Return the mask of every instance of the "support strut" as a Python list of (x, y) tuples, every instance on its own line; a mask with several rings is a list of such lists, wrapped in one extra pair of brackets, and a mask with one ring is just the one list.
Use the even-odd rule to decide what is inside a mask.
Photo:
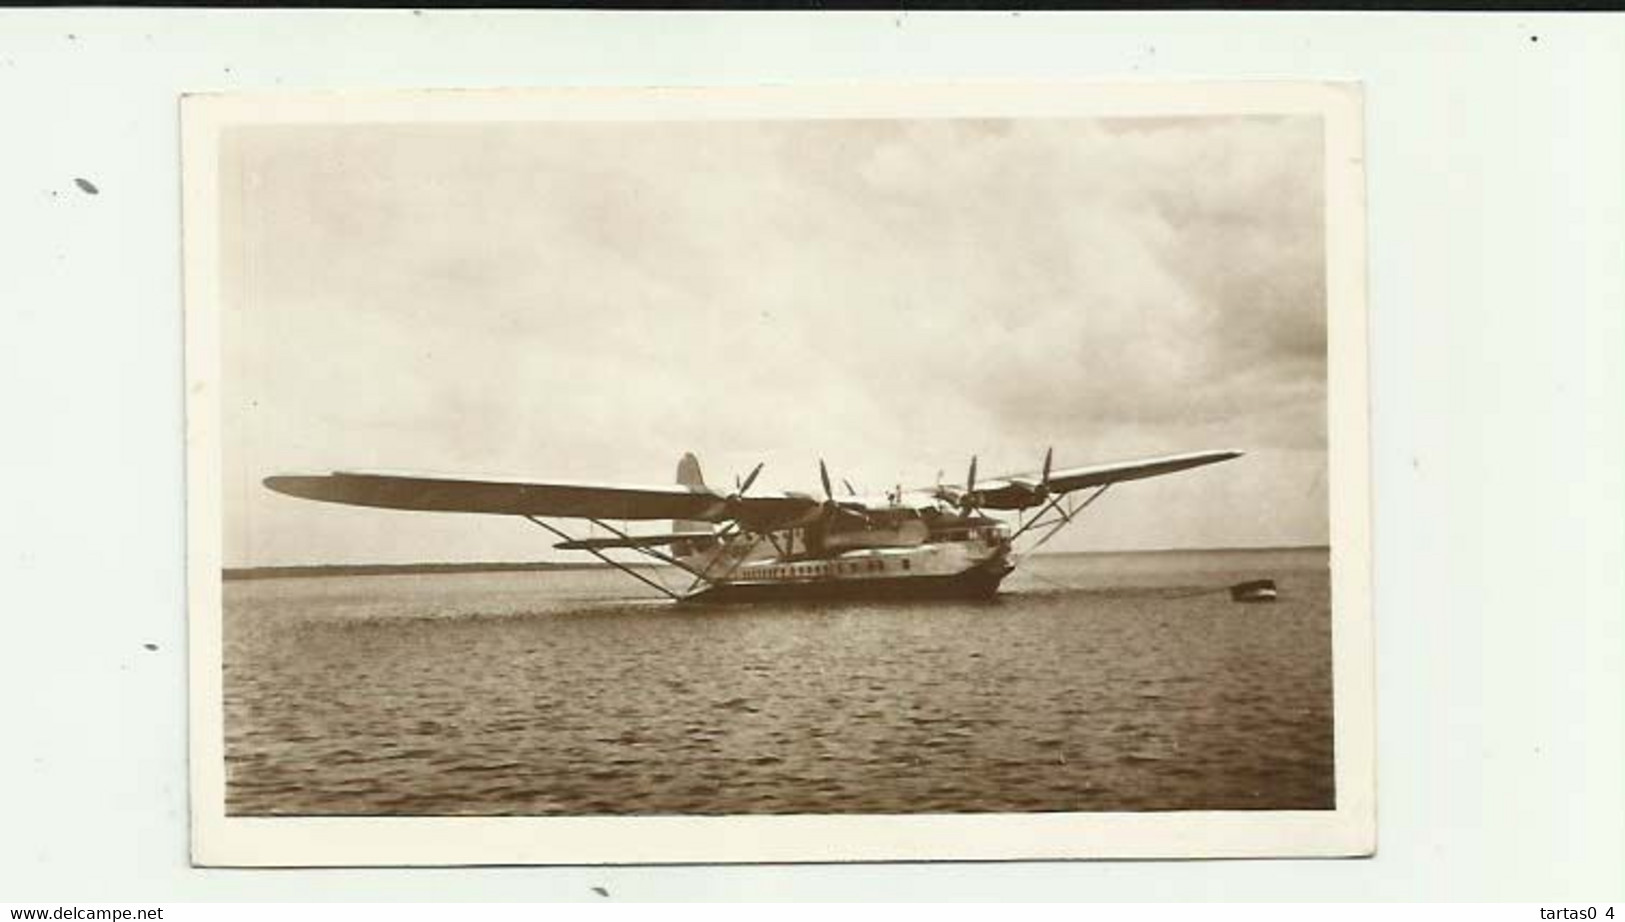
[[(635, 578), (674, 600), (680, 600), (681, 596), (657, 581), (617, 561), (595, 548), (587, 547), (586, 550), (603, 562)], [(570, 535), (534, 516), (524, 515), (525, 519), (566, 541), (572, 540)]]
[[(1061, 503), (1069, 498), (1066, 494), (1059, 495), (1051, 499), (1038, 513), (1007, 540), (1010, 544), (1028, 531), (1038, 527), (1046, 527), (1045, 531), (1033, 545), (1018, 555), (1018, 560), (1034, 552), (1045, 544), (1096, 500), (1106, 492), (1112, 484), (1108, 483), (1102, 485), (1094, 491), (1080, 504), (1074, 508), (1068, 503), (1064, 509)], [(1043, 518), (1052, 512), (1058, 517), (1047, 522)]]
[(698, 575), (697, 571), (676, 558), (656, 549), (652, 546), (638, 545), (628, 532), (616, 528), (598, 519), (588, 519), (594, 524), (605, 529), (620, 538), (628, 542), (629, 549), (692, 574)]
[(712, 567), (707, 567), (706, 571), (698, 577), (688, 592), (692, 593), (702, 582), (716, 583), (729, 581), (737, 570), (741, 568), (751, 555), (762, 542), (763, 538), (761, 534), (757, 533), (752, 536), (751, 544), (742, 551), (727, 571), (718, 576), (711, 576)]

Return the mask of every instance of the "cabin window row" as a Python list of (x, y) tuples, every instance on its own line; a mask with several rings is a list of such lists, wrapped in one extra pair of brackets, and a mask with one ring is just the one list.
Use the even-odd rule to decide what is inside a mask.
[[(829, 565), (800, 565), (764, 568), (753, 572), (758, 578), (779, 578), (883, 571), (885, 567), (883, 562), (879, 560), (841, 562)], [(901, 562), (901, 570), (911, 570), (911, 561), (904, 558)]]

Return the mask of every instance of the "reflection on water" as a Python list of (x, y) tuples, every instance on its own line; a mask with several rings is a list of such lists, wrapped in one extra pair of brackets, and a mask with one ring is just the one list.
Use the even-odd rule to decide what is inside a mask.
[[(1324, 550), (1037, 557), (1027, 561), (992, 602), (703, 607), (630, 600), (638, 588), (614, 572), (578, 571), (295, 578), (225, 584), (225, 689), (229, 813), (236, 814), (649, 814), (1158, 810), (1189, 809), (1331, 809), (1333, 800), (1329, 593)], [(1278, 580), (1281, 602), (1238, 606), (1221, 590), (1233, 581), (1262, 576)]]

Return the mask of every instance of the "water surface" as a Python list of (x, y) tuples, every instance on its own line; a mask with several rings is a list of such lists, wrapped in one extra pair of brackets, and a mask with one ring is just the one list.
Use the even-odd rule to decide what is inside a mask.
[[(598, 570), (289, 578), (225, 583), (225, 691), (228, 812), (235, 815), (877, 813), (1233, 809), (1329, 809), (1334, 806), (1329, 585), (1325, 550), (1048, 556), (1029, 559), (988, 602), (848, 603), (689, 607), (649, 599), (625, 576)], [(1282, 599), (1274, 605), (1235, 605), (1223, 587), (1256, 576), (1277, 579)]]

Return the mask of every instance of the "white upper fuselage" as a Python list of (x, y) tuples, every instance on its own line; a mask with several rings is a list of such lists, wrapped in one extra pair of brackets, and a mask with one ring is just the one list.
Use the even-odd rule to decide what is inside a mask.
[(677, 559), (687, 568), (706, 574), (709, 582), (750, 583), (791, 583), (838, 580), (868, 580), (952, 576), (980, 567), (1007, 555), (1009, 530), (1001, 522), (959, 523), (932, 534), (916, 519), (899, 528), (858, 529), (825, 536), (823, 553), (809, 554), (801, 528), (768, 535), (739, 536)]

